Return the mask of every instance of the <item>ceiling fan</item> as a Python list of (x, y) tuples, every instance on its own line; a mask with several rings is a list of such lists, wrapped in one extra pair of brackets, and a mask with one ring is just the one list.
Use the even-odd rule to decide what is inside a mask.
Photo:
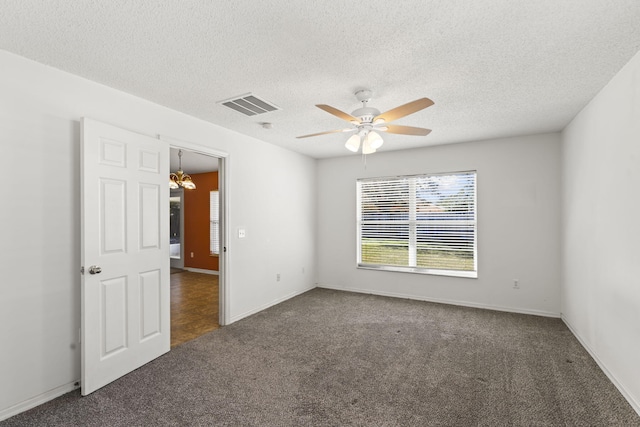
[(433, 101), (427, 98), (421, 98), (382, 113), (378, 110), (367, 105), (371, 98), (372, 90), (363, 89), (354, 93), (357, 99), (364, 105), (349, 114), (328, 105), (316, 104), (317, 107), (335, 116), (352, 124), (353, 127), (300, 136), (296, 138), (304, 138), (334, 133), (346, 132), (357, 132), (346, 141), (345, 147), (351, 151), (358, 152), (362, 143), (362, 154), (373, 154), (384, 142), (378, 132), (385, 132), (395, 134), (422, 136), (428, 135), (431, 131), (430, 129), (399, 125), (393, 125), (388, 123), (434, 105)]

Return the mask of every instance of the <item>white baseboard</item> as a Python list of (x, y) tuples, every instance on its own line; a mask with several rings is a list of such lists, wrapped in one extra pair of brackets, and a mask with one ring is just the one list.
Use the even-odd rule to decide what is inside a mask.
[(219, 271), (203, 269), (198, 268), (184, 267), (183, 269), (187, 271), (199, 273), (214, 275), (219, 275)]
[(233, 316), (231, 318), (229, 324), (233, 323), (242, 319), (271, 307), (294, 297), (303, 294), (313, 289), (317, 286), (315, 284), (307, 288), (294, 292), (276, 300), (256, 308), (248, 311), (239, 315)]
[(398, 293), (379, 291), (373, 291), (368, 289), (350, 288), (343, 288), (325, 284), (318, 284), (317, 287), (321, 288), (344, 291), (392, 297), (430, 302), (467, 307), (514, 313), (556, 318), (560, 318), (560, 313), (548, 312), (540, 310), (535, 310), (511, 307), (505, 307), (471, 302), (427, 297)]
[(63, 395), (80, 387), (75, 385), (79, 383), (79, 382), (74, 381), (51, 390), (31, 398), (0, 411), (0, 422), (13, 416), (33, 408)]
[(606, 366), (598, 356), (596, 352), (592, 349), (573, 326), (569, 322), (563, 314), (561, 319), (576, 338), (591, 356), (600, 368), (629, 403), (636, 412), (640, 415), (640, 401), (635, 400), (633, 396), (629, 393), (616, 377)]

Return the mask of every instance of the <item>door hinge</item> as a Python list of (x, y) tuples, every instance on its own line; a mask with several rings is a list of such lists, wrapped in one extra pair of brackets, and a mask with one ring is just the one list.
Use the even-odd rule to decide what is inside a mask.
[(83, 276), (85, 271), (85, 270), (84, 266), (81, 266), (80, 272)]

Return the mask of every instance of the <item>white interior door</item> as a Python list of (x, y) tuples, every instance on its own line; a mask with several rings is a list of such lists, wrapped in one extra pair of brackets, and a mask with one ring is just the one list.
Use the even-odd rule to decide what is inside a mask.
[(85, 118), (82, 122), (82, 267), (82, 320), (81, 339), (82, 355), (81, 384), (83, 396), (90, 393), (170, 350), (169, 233), (168, 185), (169, 157), (169, 143)]

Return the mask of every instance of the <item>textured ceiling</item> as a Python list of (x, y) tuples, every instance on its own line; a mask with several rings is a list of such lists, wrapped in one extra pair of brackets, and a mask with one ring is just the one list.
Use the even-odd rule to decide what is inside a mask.
[[(561, 130), (640, 48), (640, 0), (509, 0), (383, 1), (323, 0), (307, 1), (115, 0), (2, 0), (0, 7), (0, 48), (124, 91), (220, 125), (317, 158), (346, 155), (344, 133), (300, 140), (294, 136), (345, 127), (344, 122), (313, 106), (321, 102), (348, 112), (360, 106), (353, 94), (359, 88), (371, 88), (375, 94), (369, 105), (384, 111), (421, 97), (430, 97), (436, 105), (401, 119), (395, 123), (434, 129), (427, 137), (384, 134), (385, 144), (380, 151)], [(215, 103), (250, 91), (283, 109), (249, 118)], [(264, 129), (258, 122), (273, 122), (273, 129)]]
[(213, 157), (186, 150), (182, 150), (182, 160), (180, 164), (179, 149), (170, 148), (170, 171), (174, 172), (178, 170), (181, 164), (183, 171), (188, 174), (193, 174), (211, 172), (217, 171), (219, 168), (218, 158)]

